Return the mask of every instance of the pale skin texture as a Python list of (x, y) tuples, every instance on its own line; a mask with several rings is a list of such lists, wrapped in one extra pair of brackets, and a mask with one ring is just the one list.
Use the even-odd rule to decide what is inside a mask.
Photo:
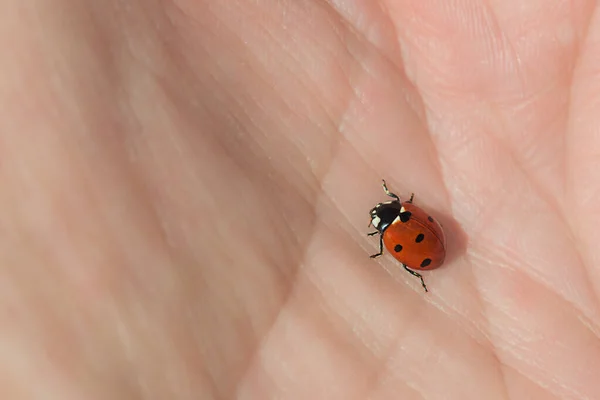
[[(0, 399), (120, 400), (125, 399), (371, 399), (600, 399), (600, 329), (600, 12), (593, 1), (472, 1), (384, 0), (130, 1), (0, 0), (0, 266)], [(443, 268), (423, 273), (430, 294), (388, 254), (373, 261), (378, 239), (366, 237), (369, 208), (387, 199), (380, 186), (381, 178), (404, 200), (414, 191), (416, 203), (442, 222), (448, 238), (448, 260)]]

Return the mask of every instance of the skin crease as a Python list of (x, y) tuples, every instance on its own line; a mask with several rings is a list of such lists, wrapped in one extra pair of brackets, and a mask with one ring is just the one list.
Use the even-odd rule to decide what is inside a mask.
[[(0, 0), (0, 267), (0, 399), (406, 399), (600, 399), (600, 308), (599, 122), (600, 14), (595, 1), (352, 1), (269, 0), (249, 1), (40, 1)], [(415, 202), (444, 224), (449, 251), (444, 267), (424, 274), (429, 294), (387, 254), (371, 261), (378, 242), (366, 236), (369, 209), (384, 199), (380, 178), (403, 199), (415, 192)]]

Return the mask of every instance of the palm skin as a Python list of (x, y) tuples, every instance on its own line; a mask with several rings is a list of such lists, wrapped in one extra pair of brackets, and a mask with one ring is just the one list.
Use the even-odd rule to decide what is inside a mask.
[[(358, 1), (162, 2), (103, 2), (22, 4), (6, 0), (4, 61), (0, 69), (3, 108), (2, 209), (4, 278), (1, 292), (5, 350), (2, 398), (121, 399), (589, 399), (600, 399), (600, 350), (598, 208), (600, 136), (598, 118), (600, 24), (593, 2), (534, 2)], [(380, 188), (381, 177), (404, 199), (414, 191), (416, 203), (441, 221), (448, 239), (448, 258), (442, 269), (424, 273), (429, 293), (389, 255), (371, 260), (378, 241), (367, 236), (368, 210), (385, 197)]]

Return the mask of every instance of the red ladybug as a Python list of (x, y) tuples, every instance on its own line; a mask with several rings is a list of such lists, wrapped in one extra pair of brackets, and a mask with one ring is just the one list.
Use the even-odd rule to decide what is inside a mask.
[(437, 268), (443, 264), (446, 252), (446, 245), (444, 233), (440, 224), (423, 210), (413, 204), (414, 193), (408, 201), (401, 202), (397, 195), (389, 191), (384, 180), (383, 187), (386, 194), (395, 200), (378, 204), (370, 210), (371, 224), (378, 230), (367, 235), (380, 235), (379, 253), (369, 256), (375, 258), (382, 255), (384, 246), (403, 266), (405, 270), (421, 280), (422, 285), (426, 292), (428, 291), (421, 274), (414, 270), (429, 270)]

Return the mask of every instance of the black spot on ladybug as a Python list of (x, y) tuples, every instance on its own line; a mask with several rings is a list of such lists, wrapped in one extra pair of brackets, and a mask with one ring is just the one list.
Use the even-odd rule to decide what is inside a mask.
[(395, 252), (399, 252), (402, 251), (403, 247), (402, 245), (398, 244), (396, 246), (395, 244), (394, 250)]
[(412, 215), (412, 213), (408, 211), (406, 211), (399, 214), (400, 220), (400, 221), (404, 223), (409, 221)]
[(419, 233), (415, 239), (416, 243), (419, 243), (424, 240), (424, 234), (420, 233), (420, 235)]
[(428, 216), (428, 221), (430, 222), (434, 222), (433, 218), (430, 216)]
[(421, 269), (422, 268), (429, 266), (431, 263), (431, 259), (427, 258), (425, 259), (424, 259), (420, 265)]

